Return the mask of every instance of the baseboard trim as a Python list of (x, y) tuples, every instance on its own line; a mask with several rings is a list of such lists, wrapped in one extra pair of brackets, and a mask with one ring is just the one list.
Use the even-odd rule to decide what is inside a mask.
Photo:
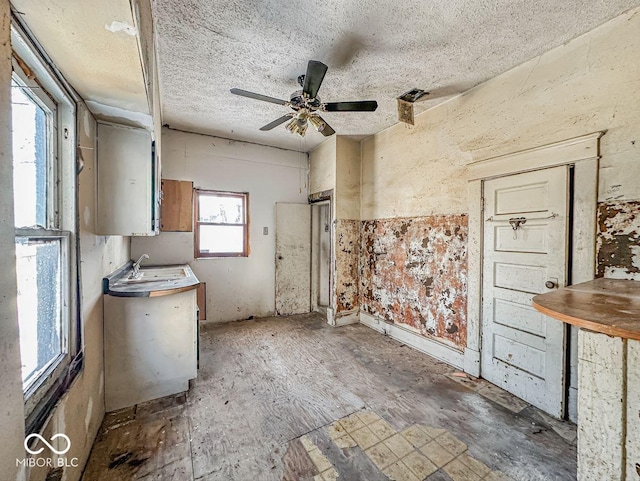
[(360, 322), (359, 315), (359, 311), (357, 308), (356, 310), (346, 311), (341, 312), (337, 314), (332, 325), (336, 326), (336, 327), (353, 324), (356, 324)]
[(464, 372), (472, 376), (476, 377), (480, 377), (480, 352), (476, 350), (468, 348), (465, 348), (464, 353)]
[(402, 327), (387, 322), (383, 320), (360, 311), (359, 318), (360, 323), (377, 331), (387, 335), (396, 340), (403, 343), (412, 348), (453, 366), (458, 369), (463, 370), (465, 365), (465, 358), (464, 353), (444, 344), (422, 336)]

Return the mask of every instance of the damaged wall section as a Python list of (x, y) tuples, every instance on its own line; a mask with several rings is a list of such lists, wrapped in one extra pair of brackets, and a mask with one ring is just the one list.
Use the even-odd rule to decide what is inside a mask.
[(424, 217), (383, 219), (363, 221), (361, 229), (360, 302), (362, 311), (427, 336), (438, 338), (463, 349), (466, 343), (467, 255), (468, 217), (463, 215), (436, 215)]
[(640, 201), (629, 201), (625, 202), (610, 202), (600, 203), (598, 207), (597, 268), (597, 277), (604, 277), (622, 279), (640, 280)]
[(336, 251), (335, 262), (335, 277), (334, 281), (336, 300), (335, 304), (337, 313), (352, 311), (357, 310), (359, 306), (359, 291), (358, 272), (360, 245), (360, 221), (356, 220), (338, 219), (335, 224)]

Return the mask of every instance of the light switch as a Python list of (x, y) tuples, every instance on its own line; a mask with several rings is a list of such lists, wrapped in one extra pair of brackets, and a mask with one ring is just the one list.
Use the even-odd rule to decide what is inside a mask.
[(268, 235), (268, 227), (263, 227), (263, 235), (266, 235), (264, 236)]

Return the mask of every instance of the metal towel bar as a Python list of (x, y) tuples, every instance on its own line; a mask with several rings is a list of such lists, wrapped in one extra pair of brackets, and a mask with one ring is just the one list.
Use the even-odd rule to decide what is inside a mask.
[[(521, 217), (525, 219), (525, 221), (540, 220), (552, 219), (553, 218), (559, 217), (559, 214), (555, 213), (552, 212), (549, 216), (544, 217), (532, 218), (527, 218)], [(488, 222), (503, 221), (509, 222), (508, 221), (512, 219), (496, 219), (495, 220), (493, 216), (491, 216), (484, 221)]]

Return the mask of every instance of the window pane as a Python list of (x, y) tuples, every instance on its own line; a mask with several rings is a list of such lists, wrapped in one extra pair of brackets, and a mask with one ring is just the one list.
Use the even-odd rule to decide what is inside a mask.
[(14, 80), (12, 86), (12, 106), (13, 176), (14, 186), (19, 187), (14, 189), (14, 203), (15, 227), (23, 227), (39, 225), (47, 228), (47, 202), (47, 114), (43, 108), (37, 105)]
[(201, 225), (199, 228), (199, 248), (201, 253), (238, 253), (240, 254), (244, 252), (244, 226), (219, 226)]
[(26, 389), (50, 363), (63, 352), (61, 304), (62, 286), (61, 263), (61, 252), (62, 242), (60, 238), (46, 239), (37, 239), (22, 237), (16, 237), (16, 244), (18, 296), (18, 317), (19, 321), (23, 387)]
[(243, 197), (234, 197), (205, 194), (200, 193), (199, 196), (199, 221), (204, 222), (243, 224), (244, 218)]

